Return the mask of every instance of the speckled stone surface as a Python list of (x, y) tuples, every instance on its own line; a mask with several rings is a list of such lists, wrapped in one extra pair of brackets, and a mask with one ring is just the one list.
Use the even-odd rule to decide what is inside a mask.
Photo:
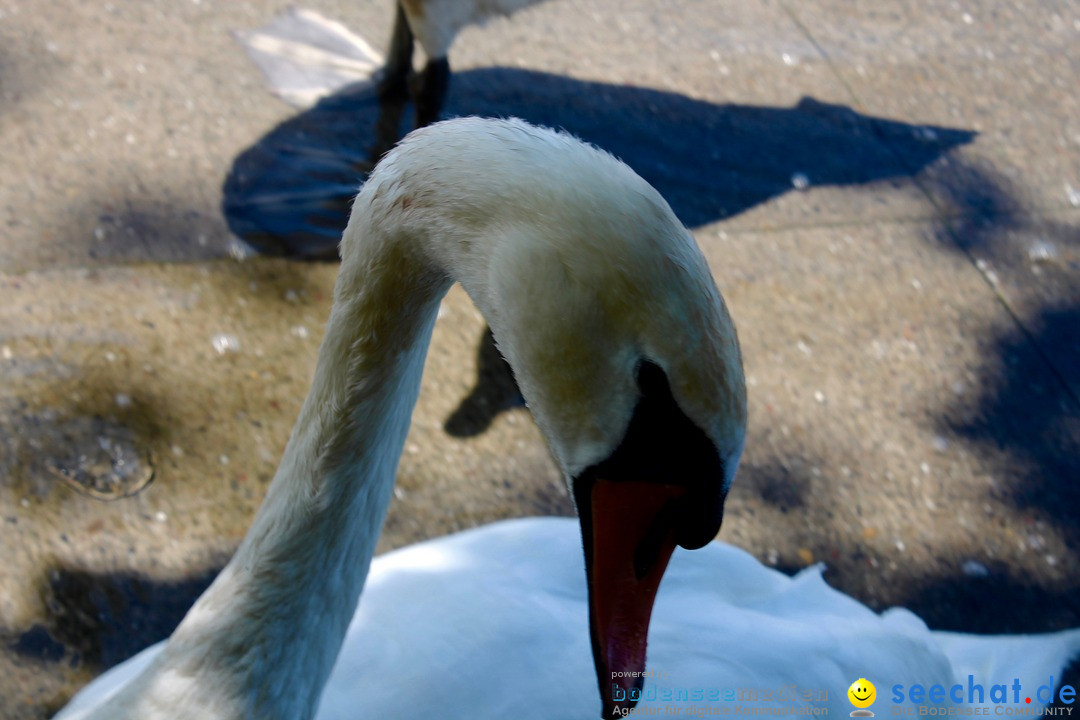
[[(828, 581), (874, 607), (908, 605), (935, 627), (978, 632), (1028, 632), (1080, 626), (1080, 283), (1080, 11), (1074, 3), (759, 1), (745, 3), (554, 1), (462, 33), (454, 50), (450, 111), (513, 114), (566, 128), (621, 156), (658, 187), (696, 234), (739, 325), (750, 388), (751, 435), (721, 536), (783, 570), (825, 561)], [(223, 188), (238, 159), (297, 113), (271, 96), (230, 32), (261, 26), (285, 7), (272, 2), (0, 0), (0, 523), (0, 719), (46, 719), (92, 676), (166, 634), (235, 548), (263, 495), (310, 380), (337, 267), (244, 256), (222, 210)], [(459, 288), (443, 303), (381, 550), (509, 516), (572, 513), (565, 488), (486, 335), (484, 322)], [(384, 49), (392, 14), (384, 0), (306, 2)]]

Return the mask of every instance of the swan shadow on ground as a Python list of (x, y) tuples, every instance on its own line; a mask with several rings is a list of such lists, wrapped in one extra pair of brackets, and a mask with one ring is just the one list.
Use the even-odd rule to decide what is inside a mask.
[(525, 403), (508, 364), (497, 349), (492, 331), (488, 326), (480, 339), (477, 349), (477, 380), (470, 393), (461, 400), (458, 406), (444, 422), (444, 430), (453, 437), (470, 437), (478, 435), (485, 431), (499, 413), (517, 407), (523, 407)]
[[(507, 68), (487, 68), (457, 73), (446, 116), (519, 117), (535, 124), (563, 129), (620, 157), (665, 197), (681, 221), (691, 228), (730, 217), (793, 189), (793, 175), (804, 174), (811, 185), (858, 185), (891, 178), (908, 177), (956, 147), (972, 141), (974, 131), (921, 126), (860, 114), (846, 107), (806, 98), (789, 108), (710, 103), (667, 91), (586, 81), (540, 72)], [(369, 169), (368, 152), (379, 105), (371, 88), (351, 91), (347, 88), (277, 126), (236, 158), (224, 185), (223, 211), (232, 232), (263, 253), (309, 259), (334, 259), (352, 200)]]

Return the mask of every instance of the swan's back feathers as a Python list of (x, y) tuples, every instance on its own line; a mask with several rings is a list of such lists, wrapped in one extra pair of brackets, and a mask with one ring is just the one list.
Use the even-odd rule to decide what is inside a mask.
[(1080, 628), (1054, 633), (1035, 635), (1012, 635), (984, 636), (946, 632), (936, 632), (935, 637), (956, 668), (958, 677), (963, 681), (969, 674), (979, 678), (996, 678), (1001, 682), (1011, 682), (1014, 677), (1035, 679), (1041, 685), (1053, 679), (1060, 682), (1063, 666), (1071, 659), (1080, 659)]
[[(596, 684), (589, 658), (586, 599), (577, 522), (563, 517), (505, 521), (388, 553), (374, 560), (364, 596), (324, 694), (317, 720), (450, 717), (579, 720), (595, 711)], [(1080, 630), (1029, 636), (975, 636), (929, 631), (923, 622), (906, 610), (894, 609), (880, 615), (826, 585), (817, 565), (791, 578), (762, 565), (743, 550), (713, 542), (700, 550), (676, 553), (661, 587), (650, 628), (648, 694), (732, 691), (737, 700), (647, 701), (642, 707), (775, 707), (779, 693), (795, 690), (796, 705), (828, 707), (831, 716), (846, 716), (850, 709), (845, 690), (856, 678), (867, 677), (878, 685), (877, 715), (891, 714), (890, 685), (966, 684), (969, 673), (985, 687), (1019, 678), (1029, 692), (1061, 672), (1062, 666), (1080, 651)], [(160, 644), (104, 675), (80, 694), (59, 718), (75, 720), (114, 684), (128, 679), (161, 648)]]
[[(594, 710), (596, 685), (588, 659), (587, 611), (577, 523), (570, 519), (528, 519), (502, 522), (390, 553), (375, 561), (363, 601), (330, 682), (319, 720), (343, 720), (357, 716), (435, 717), (467, 708), (471, 718), (585, 718)], [(951, 686), (973, 673), (988, 686), (999, 677), (1039, 684), (1052, 675), (1059, 678), (1061, 666), (1080, 650), (1079, 632), (1005, 638), (968, 636), (931, 632), (919, 618), (902, 608), (879, 614), (826, 585), (818, 565), (791, 578), (765, 567), (742, 550), (715, 542), (699, 551), (676, 553), (661, 586), (650, 628), (649, 669), (664, 676), (648, 678), (645, 692), (734, 691), (740, 702), (644, 702), (644, 708), (774, 705), (761, 697), (794, 687), (835, 716), (850, 712), (846, 688), (861, 676), (878, 682), (878, 715), (891, 712), (888, 689), (895, 683)]]
[(429, 58), (445, 58), (457, 34), (467, 26), (483, 23), (492, 17), (507, 16), (542, 0), (402, 0), (401, 4), (415, 37)]

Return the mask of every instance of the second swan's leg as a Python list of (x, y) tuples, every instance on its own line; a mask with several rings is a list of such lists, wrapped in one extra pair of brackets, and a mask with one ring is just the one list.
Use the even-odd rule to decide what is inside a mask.
[(417, 77), (413, 93), (416, 106), (416, 127), (422, 127), (436, 122), (443, 108), (449, 87), (450, 71), (448, 59), (444, 57), (429, 60), (427, 64)]
[(414, 45), (412, 32), (409, 26), (403, 9), (400, 3), (396, 3), (396, 13), (386, 65), (378, 87), (379, 111), (375, 133), (375, 142), (369, 154), (373, 164), (394, 145), (400, 137), (401, 119), (409, 93), (408, 80), (411, 70)]

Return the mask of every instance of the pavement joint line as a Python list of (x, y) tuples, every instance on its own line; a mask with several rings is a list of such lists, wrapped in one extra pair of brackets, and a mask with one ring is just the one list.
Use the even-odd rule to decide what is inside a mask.
[(861, 109), (863, 106), (853, 86), (849, 84), (839, 70), (826, 49), (814, 36), (807, 25), (801, 20), (788, 3), (781, 0), (780, 5), (783, 10), (815, 49), (825, 63), (834, 78), (842, 87), (855, 107)]

